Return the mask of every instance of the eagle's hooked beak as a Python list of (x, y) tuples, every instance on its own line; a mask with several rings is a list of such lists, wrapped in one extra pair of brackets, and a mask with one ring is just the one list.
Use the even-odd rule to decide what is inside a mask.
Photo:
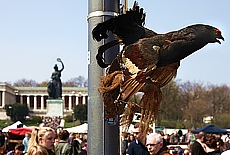
[(224, 41), (224, 39), (222, 35), (218, 36), (216, 39), (216, 43), (217, 41), (220, 45), (222, 43), (217, 39), (220, 39)]

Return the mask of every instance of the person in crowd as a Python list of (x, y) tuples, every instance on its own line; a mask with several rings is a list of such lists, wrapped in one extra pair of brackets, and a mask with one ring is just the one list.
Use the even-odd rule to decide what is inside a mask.
[(224, 152), (228, 149), (226, 145), (226, 143), (224, 143), (224, 142), (221, 138), (217, 138), (216, 143), (216, 148), (218, 148), (214, 151), (220, 154)]
[(207, 155), (209, 154), (205, 151), (206, 149), (206, 143), (205, 145), (207, 134), (204, 132), (200, 132), (197, 136), (196, 142), (195, 140), (193, 144), (191, 147), (191, 155)]
[(167, 144), (171, 143), (170, 142), (170, 135), (168, 134), (164, 134), (164, 137), (163, 137)]
[(228, 143), (229, 139), (228, 134), (223, 134), (222, 136), (221, 134), (221, 138), (225, 144), (227, 141)]
[(195, 140), (196, 139), (194, 135), (191, 131), (192, 130), (188, 130), (188, 133), (186, 134), (186, 138), (188, 145), (189, 149), (190, 147), (194, 142)]
[(39, 146), (34, 146), (30, 147), (30, 148), (27, 153), (26, 155), (49, 155), (45, 148), (38, 145)]
[(16, 144), (15, 148), (14, 149), (14, 150), (8, 152), (7, 155), (22, 155), (24, 150), (24, 145), (20, 143), (21, 144)]
[(129, 134), (128, 139), (128, 146), (129, 146), (131, 142), (135, 140), (135, 136), (133, 134)]
[(64, 130), (60, 131), (58, 135), (59, 141), (57, 145), (55, 145), (55, 154), (58, 155), (72, 155), (73, 153), (73, 147), (72, 145), (68, 143), (69, 136), (69, 132), (67, 130)]
[(81, 143), (81, 149), (78, 155), (87, 155), (88, 148), (87, 145), (87, 141), (85, 138)]
[(23, 153), (26, 153), (27, 152), (28, 144), (29, 140), (31, 136), (31, 133), (29, 132), (28, 131), (25, 135), (24, 140), (23, 138), (22, 144), (24, 145), (24, 149)]
[(179, 142), (179, 135), (177, 131), (174, 131), (170, 136), (170, 143)]
[(72, 144), (73, 140), (75, 139), (76, 135), (74, 132), (70, 132), (70, 135), (68, 141), (69, 144)]
[(160, 134), (156, 133), (152, 133), (148, 135), (147, 138), (146, 143), (146, 147), (147, 147), (150, 154), (151, 155), (170, 155), (170, 153), (168, 151), (166, 144), (164, 144), (164, 140)]
[(127, 133), (126, 132), (122, 132), (121, 135), (121, 149), (122, 155), (126, 155), (126, 152), (128, 148), (128, 147)]
[(147, 135), (148, 134), (154, 133), (153, 132), (153, 128), (151, 127), (149, 127)]
[(44, 154), (55, 155), (54, 150), (54, 144), (56, 136), (56, 132), (51, 128), (47, 127), (39, 127), (41, 128), (37, 128), (33, 129), (31, 137), (29, 141), (28, 148), (28, 152), (35, 146), (39, 146), (45, 148), (41, 150), (45, 151), (44, 152)]
[(2, 130), (0, 130), (0, 155), (3, 155), (5, 151), (5, 137), (3, 133), (2, 134)]
[(144, 144), (145, 144), (145, 135), (143, 133), (141, 128), (139, 124), (138, 124), (134, 130), (133, 131), (135, 138), (136, 139), (132, 142), (130, 144), (128, 148), (127, 154), (130, 155), (149, 155), (148, 149), (146, 148)]
[(190, 153), (188, 149), (185, 149), (184, 151), (184, 155), (189, 155)]
[(82, 146), (81, 147), (82, 141), (80, 138), (80, 135), (78, 134), (74, 134), (74, 138), (73, 136), (74, 140), (73, 138), (72, 142), (74, 153), (74, 155), (76, 155), (81, 152)]

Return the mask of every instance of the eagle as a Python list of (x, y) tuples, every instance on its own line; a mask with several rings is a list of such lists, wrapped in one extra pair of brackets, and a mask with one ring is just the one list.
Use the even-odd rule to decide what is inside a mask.
[[(99, 66), (103, 68), (108, 67), (106, 75), (101, 77), (100, 85), (98, 89), (102, 94), (106, 111), (111, 116), (119, 115), (123, 113), (123, 122), (129, 124), (131, 123), (133, 115), (138, 109), (141, 109), (141, 117), (140, 121), (143, 132), (147, 134), (148, 127), (156, 118), (162, 98), (161, 88), (169, 83), (172, 79), (176, 77), (177, 70), (180, 65), (180, 61), (210, 43), (217, 43), (221, 44), (220, 40), (224, 40), (220, 30), (210, 25), (200, 24), (191, 25), (176, 31), (172, 31), (164, 34), (159, 34), (151, 30), (144, 27), (145, 13), (135, 2), (134, 7), (125, 13), (98, 24), (92, 31), (93, 38), (97, 41), (108, 38), (107, 34), (109, 31), (116, 35), (116, 39), (99, 47), (96, 58)], [(109, 48), (118, 44), (124, 44), (124, 48), (118, 54), (111, 64), (107, 64), (103, 57), (103, 53)], [(143, 92), (140, 105), (130, 101), (130, 98), (138, 92)]]

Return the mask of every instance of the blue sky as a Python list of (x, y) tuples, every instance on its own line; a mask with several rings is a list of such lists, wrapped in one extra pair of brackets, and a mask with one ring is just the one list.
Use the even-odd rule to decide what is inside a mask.
[[(77, 0), (41, 0), (37, 1), (25, 0), (0, 0), (0, 64), (1, 68), (0, 81), (12, 83), (23, 78), (32, 79), (38, 82), (49, 80), (55, 63), (57, 63), (56, 59), (60, 57), (63, 61), (65, 65), (65, 69), (62, 75), (62, 80), (66, 81), (70, 79), (81, 75), (87, 78), (87, 57), (88, 45), (87, 37), (88, 29), (87, 25), (88, 1), (84, 0), (79, 1)], [(165, 33), (169, 31), (180, 29), (189, 25), (200, 23), (207, 24), (217, 27), (221, 30), (225, 40), (221, 45), (217, 44), (210, 44), (181, 61), (181, 65), (178, 71), (177, 79), (184, 81), (199, 82), (215, 84), (219, 85), (226, 84), (230, 87), (230, 51), (230, 20), (228, 16), (230, 15), (230, 1), (226, 0), (213, 1), (205, 0), (173, 0), (163, 0), (159, 1), (153, 0), (149, 1), (145, 0), (138, 0), (139, 5), (144, 8), (147, 15), (145, 26), (159, 33)], [(132, 6), (134, 0), (129, 0), (129, 5)]]

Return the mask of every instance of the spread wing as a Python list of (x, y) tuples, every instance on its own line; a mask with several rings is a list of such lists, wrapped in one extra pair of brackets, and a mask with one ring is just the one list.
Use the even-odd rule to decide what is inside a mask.
[(104, 68), (108, 67), (109, 63), (108, 65), (103, 57), (104, 52), (111, 47), (112, 47), (118, 44), (123, 44), (126, 46), (134, 43), (140, 39), (142, 38), (146, 38), (151, 37), (157, 34), (157, 33), (144, 27), (145, 17), (144, 9), (139, 7), (135, 1), (134, 4), (133, 8), (120, 15), (98, 24), (93, 30), (92, 32), (93, 38), (97, 41), (108, 38), (108, 32), (111, 32), (116, 35), (114, 36), (118, 39), (116, 39), (103, 45), (99, 47), (97, 56), (96, 57), (99, 66), (103, 68)]

